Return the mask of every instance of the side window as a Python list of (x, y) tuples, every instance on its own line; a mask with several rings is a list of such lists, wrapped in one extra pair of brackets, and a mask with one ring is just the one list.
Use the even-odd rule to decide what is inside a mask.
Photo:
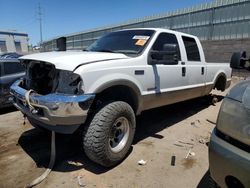
[(178, 49), (178, 55), (177, 53), (178, 59), (179, 60), (181, 59), (180, 54), (180, 52), (178, 42), (176, 36), (174, 34), (166, 33), (161, 33), (156, 40), (152, 48), (152, 50), (163, 51), (164, 51), (164, 46), (165, 44), (169, 44), (176, 45)]
[(186, 37), (187, 36), (182, 36), (182, 37), (185, 47), (187, 55), (188, 61), (200, 61), (200, 56), (198, 47), (196, 42), (194, 38)]
[(14, 74), (17, 73), (24, 72), (24, 67), (21, 63), (15, 62), (4, 62), (4, 75)]
[(3, 52), (7, 52), (7, 50), (6, 41), (2, 41), (1, 39), (0, 44), (0, 51)]

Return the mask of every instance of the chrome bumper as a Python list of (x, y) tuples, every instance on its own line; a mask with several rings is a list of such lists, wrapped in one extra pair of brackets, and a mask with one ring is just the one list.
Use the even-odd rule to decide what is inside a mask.
[(46, 95), (40, 95), (32, 92), (29, 96), (29, 100), (32, 107), (34, 107), (34, 110), (31, 110), (26, 100), (25, 95), (28, 91), (19, 86), (22, 81), (18, 80), (11, 86), (10, 91), (13, 97), (13, 104), (21, 111), (28, 116), (36, 120), (44, 125), (43, 127), (47, 129), (62, 133), (70, 133), (75, 131), (80, 125), (84, 123), (87, 117), (89, 109), (94, 99), (95, 95), (69, 95), (57, 93), (54, 93)]

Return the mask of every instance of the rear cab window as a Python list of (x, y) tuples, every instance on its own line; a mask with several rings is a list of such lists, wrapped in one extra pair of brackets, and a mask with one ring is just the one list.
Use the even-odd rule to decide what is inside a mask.
[(200, 62), (201, 60), (201, 59), (198, 46), (195, 39), (191, 37), (182, 36), (182, 37), (186, 51), (187, 56), (187, 60), (190, 61), (195, 61)]

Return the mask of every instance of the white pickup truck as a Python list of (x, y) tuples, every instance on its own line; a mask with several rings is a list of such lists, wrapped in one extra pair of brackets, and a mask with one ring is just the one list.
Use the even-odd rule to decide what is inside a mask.
[(26, 115), (33, 126), (43, 128), (56, 132), (70, 134), (82, 126), (83, 147), (86, 154), (90, 159), (104, 166), (113, 166), (120, 162), (126, 155), (132, 143), (136, 126), (136, 115), (140, 114), (142, 111), (206, 95), (210, 93), (212, 89), (224, 90), (229, 87), (231, 80), (231, 69), (228, 63), (206, 63), (201, 43), (197, 37), (182, 33), (164, 29), (144, 28), (124, 30), (110, 33), (100, 38), (85, 50), (81, 52), (54, 52), (42, 53), (24, 56), (19, 58), (26, 68), (26, 77), (14, 83), (11, 87), (14, 105)]

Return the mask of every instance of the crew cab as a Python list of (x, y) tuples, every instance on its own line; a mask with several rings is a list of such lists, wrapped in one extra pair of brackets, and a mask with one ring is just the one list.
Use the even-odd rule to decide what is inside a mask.
[(206, 63), (203, 50), (199, 39), (194, 36), (166, 29), (146, 28), (139, 28), (112, 32), (100, 38), (82, 52), (50, 52), (24, 56), (19, 58), (26, 68), (26, 77), (14, 83), (11, 88), (14, 105), (24, 113), (35, 127), (41, 127), (55, 132), (71, 134), (82, 126), (83, 147), (86, 154), (90, 159), (104, 166), (113, 166), (120, 162), (126, 155), (132, 143), (135, 131), (136, 123), (135, 119), (142, 111), (190, 99), (207, 95), (214, 89), (223, 91), (230, 86), (231, 78), (231, 69), (228, 63)]

